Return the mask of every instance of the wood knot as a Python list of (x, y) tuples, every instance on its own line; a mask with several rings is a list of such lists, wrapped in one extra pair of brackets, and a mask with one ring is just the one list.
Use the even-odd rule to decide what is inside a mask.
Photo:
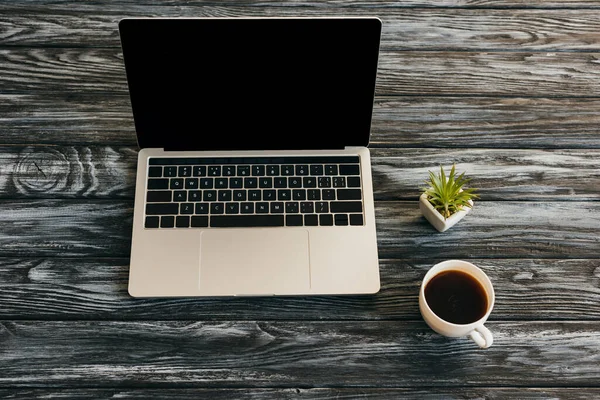
[(66, 188), (69, 174), (70, 174), (70, 164), (65, 155), (54, 149), (43, 148), (45, 149), (25, 148), (21, 153), (13, 171), (13, 183), (18, 192), (25, 195), (37, 193), (53, 193), (62, 191)]

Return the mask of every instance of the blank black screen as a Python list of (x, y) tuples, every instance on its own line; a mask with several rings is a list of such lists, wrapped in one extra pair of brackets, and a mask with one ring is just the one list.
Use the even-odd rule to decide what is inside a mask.
[(183, 19), (144, 18), (123, 20), (118, 23), (135, 124), (140, 147), (154, 147), (177, 150), (218, 150), (342, 148), (346, 146), (364, 146), (368, 145), (376, 80), (381, 24), (378, 18), (215, 18)]

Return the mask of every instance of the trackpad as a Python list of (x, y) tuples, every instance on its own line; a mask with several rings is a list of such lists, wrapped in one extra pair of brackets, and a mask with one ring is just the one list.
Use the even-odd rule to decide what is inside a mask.
[(210, 295), (259, 295), (282, 294), (302, 294), (310, 288), (310, 271), (308, 231), (301, 229), (284, 230), (276, 229), (220, 229), (216, 230), (203, 231), (201, 237), (200, 270), (200, 290)]

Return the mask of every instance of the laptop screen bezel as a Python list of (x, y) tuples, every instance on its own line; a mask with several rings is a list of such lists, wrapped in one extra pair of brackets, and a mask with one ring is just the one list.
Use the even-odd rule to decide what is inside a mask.
[[(119, 33), (138, 144), (140, 148), (162, 148), (166, 150), (256, 150), (273, 149), (294, 150), (336, 148), (340, 149), (351, 146), (368, 146), (370, 140), (372, 116), (376, 85), (382, 24), (378, 17), (337, 17), (241, 18), (125, 18), (119, 21)], [(199, 116), (187, 111), (177, 118), (170, 118), (178, 122), (173, 124), (175, 132), (168, 132), (172, 126), (164, 122), (160, 122), (161, 113), (154, 110), (149, 111), (149, 104), (154, 93), (151, 87), (161, 87), (157, 83), (161, 76), (146, 72), (140, 59), (144, 57), (155, 57), (155, 55), (139, 55), (146, 49), (151, 52), (152, 46), (148, 46), (148, 38), (152, 32), (162, 32), (167, 39), (158, 48), (165, 48), (169, 41), (194, 39), (192, 38), (178, 37), (173, 28), (187, 24), (195, 24), (199, 26), (204, 22), (212, 23), (213, 29), (220, 20), (222, 25), (249, 22), (260, 24), (260, 21), (276, 21), (288, 24), (304, 24), (308, 26), (317, 22), (325, 35), (337, 27), (361, 33), (361, 46), (356, 46), (356, 51), (364, 51), (360, 59), (365, 65), (361, 74), (363, 77), (360, 108), (355, 108), (343, 118), (337, 119), (342, 127), (335, 137), (327, 135), (334, 123), (328, 120), (329, 125), (316, 135), (321, 140), (303, 141), (299, 140), (264, 141), (258, 140), (256, 147), (251, 138), (237, 147), (235, 137), (243, 132), (218, 132), (217, 135), (232, 135), (231, 140), (223, 141), (214, 145), (209, 141), (197, 138), (193, 140), (186, 131), (193, 132), (198, 128)], [(173, 99), (176, 95), (161, 97), (161, 93), (156, 93), (155, 100), (161, 101), (166, 97)], [(318, 130), (322, 121), (309, 121)], [(253, 126), (251, 135), (260, 130), (258, 126)], [(179, 43), (177, 49), (185, 48), (185, 44)], [(358, 85), (356, 79), (348, 85)], [(345, 97), (353, 95), (349, 89)], [(336, 98), (331, 97), (331, 101), (335, 102)], [(308, 122), (304, 128), (310, 128)], [(368, 68), (368, 73), (363, 72)]]

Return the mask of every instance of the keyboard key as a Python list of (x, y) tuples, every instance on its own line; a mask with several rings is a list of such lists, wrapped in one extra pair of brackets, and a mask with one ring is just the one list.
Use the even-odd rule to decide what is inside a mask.
[(230, 190), (219, 190), (218, 193), (218, 201), (225, 202), (231, 201), (232, 199), (232, 191)]
[(274, 178), (274, 183), (273, 187), (278, 188), (286, 188), (287, 186), (287, 178), (283, 177), (276, 177), (278, 178)]
[(315, 202), (315, 208), (317, 213), (321, 214), (325, 213), (329, 213), (329, 203), (327, 202)]
[(205, 189), (212, 189), (214, 186), (214, 178), (201, 178), (200, 181), (200, 188)]
[(350, 224), (351, 225), (363, 225), (363, 215), (361, 214), (350, 214), (349, 218)]
[(169, 179), (148, 179), (148, 186), (147, 186), (149, 190), (153, 190), (168, 189), (169, 187)]
[(262, 199), (265, 201), (273, 201), (277, 200), (277, 191), (275, 190), (264, 190), (262, 193)]
[(209, 210), (209, 206), (208, 203), (196, 203), (195, 206), (195, 214), (208, 214)]
[(145, 219), (145, 228), (158, 228), (160, 219), (158, 216), (147, 216)]
[(170, 202), (172, 199), (172, 191), (168, 190), (164, 191), (149, 191), (147, 192), (146, 201), (149, 202)]
[(310, 166), (310, 175), (316, 175), (314, 176), (323, 175), (324, 173), (324, 166), (322, 165), (316, 164)]
[(320, 215), (319, 216), (319, 224), (322, 226), (333, 226), (333, 216), (330, 214), (322, 214)]
[(176, 179), (171, 179), (170, 182), (169, 188), (175, 190), (184, 188), (184, 180), (180, 178), (174, 178)]
[(148, 172), (148, 176), (151, 177), (162, 177), (162, 167), (158, 166), (152, 166), (154, 167), (149, 167)]
[(346, 214), (335, 214), (334, 219), (335, 225), (338, 226), (343, 226), (348, 225), (348, 215)]
[(198, 178), (186, 178), (185, 181), (185, 189), (197, 189), (199, 184)]
[(308, 190), (307, 191), (307, 199), (310, 200), (321, 200), (321, 191), (317, 189), (310, 189)]
[(193, 202), (197, 202), (201, 201), (201, 193), (203, 193), (199, 190), (192, 190), (188, 192), (188, 201)]
[(264, 177), (266, 178), (260, 178), (259, 181), (259, 187), (262, 188), (272, 188), (273, 186), (273, 179), (269, 177)]
[(173, 201), (176, 202), (182, 202), (187, 201), (187, 192), (184, 190), (173, 191)]
[(300, 205), (300, 209), (301, 213), (306, 214), (310, 214), (314, 213), (314, 203), (312, 202), (301, 202)]
[(291, 188), (301, 188), (302, 186), (302, 179), (299, 177), (290, 177), (288, 180), (288, 186)]
[(317, 187), (317, 182), (315, 177), (303, 177), (302, 182), (303, 180), (303, 187), (306, 188), (313, 188)]
[(306, 200), (306, 190), (304, 189), (294, 189), (292, 192), (292, 196), (293, 200)]
[(221, 166), (211, 165), (209, 166), (208, 167), (208, 176), (212, 176), (213, 177), (217, 176), (221, 176)]
[(249, 190), (248, 193), (248, 200), (253, 201), (258, 201), (262, 200), (261, 190)]
[(331, 187), (331, 178), (329, 177), (319, 177), (318, 180), (318, 187), (321, 188), (327, 188)]
[(179, 203), (150, 203), (146, 205), (146, 215), (177, 215), (179, 210)]
[(214, 185), (215, 188), (220, 189), (224, 189), (228, 188), (228, 184), (229, 182), (228, 178), (215, 178)]
[(189, 228), (190, 224), (190, 217), (188, 216), (177, 216), (176, 219), (176, 225), (174, 225), (178, 228)]
[(280, 172), (279, 165), (268, 165), (266, 168), (266, 174), (269, 176), (276, 176), (280, 174)]
[(234, 178), (230, 178), (229, 185), (230, 188), (234, 189), (243, 187), (243, 178), (236, 177)]
[(217, 191), (215, 190), (204, 190), (203, 193), (203, 201), (210, 202), (216, 201), (217, 199)]
[(299, 211), (299, 203), (297, 202), (286, 202), (285, 205), (285, 212), (291, 214), (298, 213)]
[(307, 175), (309, 174), (309, 170), (308, 165), (296, 165), (295, 170), (295, 174), (298, 175), (302, 176)]
[(239, 202), (248, 200), (247, 199), (247, 191), (243, 190), (234, 190), (233, 193), (233, 200)]
[(304, 215), (304, 220), (305, 226), (318, 226), (318, 215), (314, 214), (307, 214), (309, 215)]
[(362, 212), (362, 201), (345, 201), (343, 202), (330, 202), (330, 208), (332, 213), (351, 213)]
[(242, 214), (253, 214), (254, 212), (254, 203), (250, 202), (243, 202), (245, 203), (241, 203), (241, 205), (240, 210)]
[(165, 166), (164, 169), (163, 176), (166, 177), (176, 177), (177, 175), (177, 167), (173, 166)]
[(338, 175), (338, 166), (336, 165), (325, 165), (325, 175)]
[(250, 167), (249, 165), (246, 165), (242, 166), (238, 166), (237, 169), (237, 176), (245, 177), (250, 176)]
[(290, 176), (294, 175), (294, 166), (292, 165), (282, 165), (281, 168), (281, 175), (286, 176)]
[(284, 226), (284, 215), (234, 215), (230, 216), (210, 216), (210, 227), (251, 227), (256, 226), (261, 227)]
[(216, 202), (210, 204), (210, 213), (213, 214), (223, 214), (224, 212), (224, 203), (216, 203)]
[(291, 196), (291, 190), (289, 189), (280, 189), (278, 190), (277, 191), (277, 200), (283, 201), (287, 201), (292, 199)]
[(342, 188), (346, 187), (346, 181), (345, 177), (334, 177), (333, 180), (333, 187), (338, 188)]
[(244, 188), (257, 188), (258, 186), (258, 179), (254, 177), (246, 177), (248, 178), (244, 178)]
[(225, 204), (225, 210), (226, 214), (239, 214), (240, 209), (240, 204), (236, 202), (230, 202)]
[(359, 165), (349, 165), (345, 164), (347, 165), (340, 165), (339, 168), (339, 174), (342, 175), (359, 175), (360, 171)]
[(270, 211), (272, 214), (276, 214), (283, 213), (284, 211), (284, 203), (282, 202), (271, 202), (270, 205)]
[(336, 199), (335, 192), (336, 194), (335, 189), (323, 189), (322, 192), (322, 199), (325, 200), (334, 200)]
[(265, 166), (263, 165), (256, 165), (252, 166), (252, 175), (255, 176), (264, 176), (265, 174)]
[(337, 189), (337, 199), (340, 200), (361, 200), (362, 198), (362, 193), (360, 189)]
[(193, 214), (194, 212), (194, 204), (192, 203), (181, 203), (180, 206), (180, 214), (187, 214), (185, 215)]
[(160, 222), (160, 227), (163, 228), (172, 228), (174, 227), (175, 217), (173, 216), (162, 216)]
[(360, 187), (360, 177), (356, 176), (352, 176), (354, 177), (347, 177), (347, 187), (351, 188)]
[(303, 219), (301, 215), (286, 215), (286, 226), (302, 226), (303, 224)]
[(223, 176), (229, 176), (227, 177), (235, 176), (236, 174), (236, 170), (235, 166), (229, 165), (225, 166), (223, 166), (222, 171)]
[(202, 177), (206, 176), (207, 172), (206, 166), (202, 165), (203, 166), (195, 166), (192, 168), (193, 176), (196, 177)]
[(178, 169), (178, 176), (181, 177), (190, 177), (192, 174), (192, 167), (190, 166), (179, 166)]
[(191, 227), (208, 227), (208, 217), (206, 216), (195, 216), (191, 217)]
[(256, 213), (259, 214), (268, 214), (269, 212), (269, 203), (267, 202), (257, 202), (256, 205)]

